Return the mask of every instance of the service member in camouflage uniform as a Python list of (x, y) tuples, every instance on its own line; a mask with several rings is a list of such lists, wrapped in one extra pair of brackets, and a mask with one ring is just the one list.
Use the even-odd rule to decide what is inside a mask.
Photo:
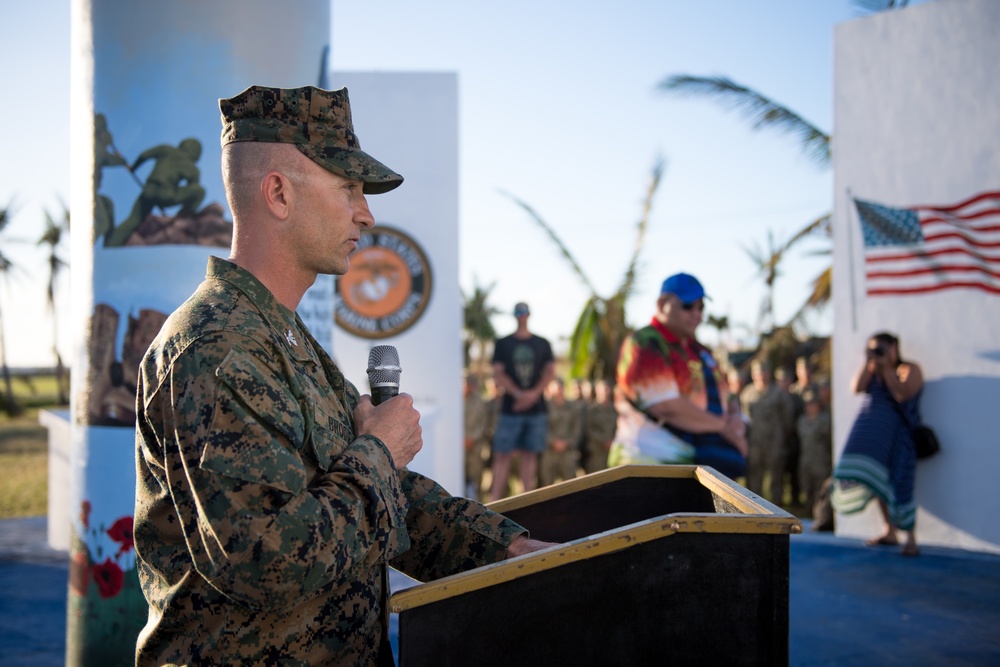
[(588, 407), (585, 418), (585, 447), (586, 457), (584, 463), (585, 472), (589, 474), (608, 468), (608, 456), (616, 432), (617, 414), (613, 402), (613, 392), (609, 384), (602, 380), (594, 384), (595, 398), (593, 404)]
[(548, 384), (545, 394), (548, 412), (548, 445), (546, 451), (542, 453), (539, 470), (540, 486), (547, 486), (556, 482), (576, 478), (580, 453), (577, 447), (582, 431), (579, 409), (566, 398), (564, 381), (560, 378), (553, 378)]
[(801, 454), (798, 471), (802, 488), (807, 498), (807, 508), (813, 512), (823, 484), (832, 474), (832, 434), (830, 413), (823, 409), (819, 396), (810, 390), (805, 390), (802, 395), (804, 406), (804, 413), (797, 419), (797, 431), (801, 445)]
[(781, 391), (790, 413), (789, 427), (786, 434), (785, 455), (785, 472), (789, 480), (789, 486), (792, 505), (798, 505), (801, 500), (801, 488), (799, 476), (799, 468), (801, 452), (801, 444), (796, 428), (797, 419), (804, 413), (804, 404), (800, 394), (796, 392), (793, 382), (793, 373), (786, 369), (780, 368), (775, 371), (775, 383)]
[(362, 229), (375, 225), (364, 196), (393, 190), (403, 178), (361, 151), (352, 127), (346, 90), (252, 88), (220, 104), (223, 121), (223, 179), (235, 221), (230, 261), (210, 258), (206, 281), (167, 321), (142, 362), (137, 397), (137, 487), (134, 534), (140, 580), (151, 611), (138, 641), (136, 664), (351, 665), (392, 664), (387, 637), (387, 564), (420, 579), (433, 579), (543, 547), (516, 524), (472, 501), (452, 498), (433, 481), (404, 469), (423, 444), (418, 414), (406, 393), (375, 406), (345, 378), (293, 311), (318, 274), (344, 274)]
[(743, 389), (741, 396), (742, 411), (749, 417), (748, 441), (749, 449), (747, 468), (747, 488), (757, 494), (763, 493), (763, 480), (765, 473), (769, 474), (768, 499), (777, 504), (781, 504), (783, 500), (786, 453), (786, 439), (792, 424), (791, 404), (773, 380), (771, 369), (765, 364), (755, 361), (751, 367), (752, 383)]
[(465, 380), (463, 391), (464, 415), (464, 454), (466, 489), (466, 497), (480, 499), (484, 468), (489, 449), (487, 433), (490, 425), (490, 407), (481, 394), (481, 381), (476, 374), (468, 374)]

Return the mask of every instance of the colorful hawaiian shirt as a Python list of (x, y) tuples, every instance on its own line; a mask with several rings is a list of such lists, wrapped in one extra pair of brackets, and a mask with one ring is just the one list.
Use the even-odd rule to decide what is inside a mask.
[(727, 388), (718, 365), (707, 348), (693, 339), (684, 344), (655, 318), (651, 324), (636, 331), (623, 343), (617, 369), (617, 392), (616, 407), (619, 415), (615, 440), (609, 460), (610, 466), (625, 463), (694, 463), (695, 447), (684, 438), (684, 434), (669, 430), (647, 416), (644, 411), (654, 404), (684, 396), (702, 410), (709, 410), (711, 402), (705, 380), (706, 370), (714, 376), (721, 404), (726, 406)]

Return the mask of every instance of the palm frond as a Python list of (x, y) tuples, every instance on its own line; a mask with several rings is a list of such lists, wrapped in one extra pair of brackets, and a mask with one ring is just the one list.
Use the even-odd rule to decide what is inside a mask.
[(819, 235), (830, 237), (832, 232), (831, 223), (831, 213), (826, 213), (809, 223), (786, 241), (783, 247), (783, 251), (788, 251), (795, 245), (802, 240), (808, 237)]
[(598, 306), (599, 298), (593, 295), (586, 303), (574, 329), (570, 342), (569, 360), (571, 377), (585, 377), (589, 375), (596, 346), (596, 340), (600, 327), (601, 314)]
[(508, 198), (523, 209), (549, 236), (556, 245), (565, 259), (566, 259), (574, 271), (580, 278), (592, 295), (596, 295), (597, 291), (581, 267), (567, 247), (559, 237), (551, 226), (546, 223), (536, 211), (529, 205), (515, 196), (500, 189), (499, 193)]
[(773, 231), (768, 230), (768, 244), (766, 250), (756, 243), (751, 247), (741, 244), (742, 248), (756, 266), (758, 275), (764, 278), (769, 287), (780, 275), (779, 267), (784, 257), (788, 244), (779, 244), (775, 242)]
[(0, 210), (0, 231), (1, 233), (13, 217), (14, 210), (14, 199), (12, 198), (8, 205)]
[(626, 271), (623, 282), (619, 289), (618, 293), (625, 301), (632, 292), (637, 274), (639, 256), (642, 249), (655, 195), (662, 181), (666, 163), (664, 158), (658, 157), (654, 163), (649, 184), (643, 204), (642, 213), (637, 225), (637, 235), (634, 250)]
[(903, 8), (908, 4), (908, 0), (854, 0), (854, 4), (864, 11), (872, 13), (876, 13), (893, 9)]
[(812, 290), (806, 300), (789, 320), (789, 324), (804, 324), (804, 317), (807, 312), (814, 310), (822, 310), (829, 302), (832, 296), (832, 266), (825, 269), (812, 281)]
[(829, 166), (830, 159), (830, 136), (794, 112), (760, 93), (721, 76), (705, 77), (681, 74), (668, 77), (658, 84), (658, 89), (668, 93), (704, 96), (716, 99), (726, 108), (736, 110), (749, 120), (754, 130), (767, 128), (797, 136), (803, 152), (821, 167)]
[(467, 297), (463, 291), (463, 327), (470, 338), (477, 340), (489, 340), (496, 337), (496, 332), (491, 321), (491, 317), (500, 313), (499, 309), (488, 303), (491, 293), (495, 286), (495, 282), (486, 287), (480, 286), (474, 278), (473, 294)]
[(715, 328), (721, 332), (721, 331), (729, 328), (729, 320), (728, 316), (717, 316), (709, 314), (706, 319), (706, 324)]

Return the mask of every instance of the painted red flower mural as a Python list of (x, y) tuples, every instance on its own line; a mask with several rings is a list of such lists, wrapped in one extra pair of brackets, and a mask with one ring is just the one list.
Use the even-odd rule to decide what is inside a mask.
[(117, 557), (128, 552), (134, 548), (133, 532), (133, 516), (125, 516), (118, 519), (107, 531), (108, 536), (113, 540), (121, 545), (115, 557)]
[(118, 564), (108, 558), (101, 564), (95, 564), (92, 568), (92, 573), (101, 598), (107, 599), (116, 596), (121, 592), (124, 582), (124, 574)]

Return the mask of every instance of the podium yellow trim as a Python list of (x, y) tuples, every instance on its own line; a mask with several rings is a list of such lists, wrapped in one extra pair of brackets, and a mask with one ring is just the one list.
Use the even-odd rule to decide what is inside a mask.
[(658, 478), (694, 478), (716, 496), (734, 507), (739, 513), (673, 513), (592, 535), (543, 550), (409, 588), (390, 596), (390, 610), (396, 613), (448, 598), (513, 580), (566, 564), (615, 552), (678, 533), (748, 533), (785, 535), (802, 532), (801, 523), (793, 516), (759, 496), (750, 492), (707, 466), (647, 466), (625, 465), (492, 503), (489, 508), (502, 513), (573, 493), (633, 477)]

